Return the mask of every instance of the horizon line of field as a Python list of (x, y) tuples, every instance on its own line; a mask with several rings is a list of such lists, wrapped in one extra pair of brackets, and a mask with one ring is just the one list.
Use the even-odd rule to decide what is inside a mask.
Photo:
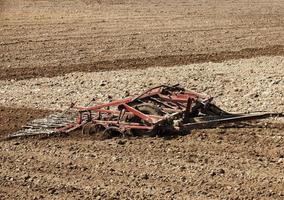
[(174, 55), (161, 55), (149, 57), (143, 57), (124, 59), (98, 61), (91, 63), (70, 64), (69, 66), (57, 66), (25, 68), (4, 68), (0, 69), (0, 80), (21, 80), (34, 78), (47, 77), (54, 77), (78, 71), (83, 72), (110, 71), (126, 69), (142, 69), (152, 67), (165, 67), (180, 66), (189, 64), (211, 62), (216, 62), (214, 63), (223, 62), (228, 60), (241, 59), (247, 59), (255, 57), (266, 56), (284, 56), (284, 45), (276, 45), (272, 46), (268, 46), (261, 48), (247, 48), (237, 51), (223, 51), (211, 53), (196, 54)]

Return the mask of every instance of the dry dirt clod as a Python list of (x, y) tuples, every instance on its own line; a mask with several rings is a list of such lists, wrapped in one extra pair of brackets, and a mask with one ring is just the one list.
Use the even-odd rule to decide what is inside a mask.
[(127, 141), (125, 140), (118, 140), (117, 144), (121, 145), (125, 145)]
[(221, 169), (214, 170), (210, 172), (210, 175), (213, 176), (223, 176), (225, 174), (225, 170), (221, 168)]

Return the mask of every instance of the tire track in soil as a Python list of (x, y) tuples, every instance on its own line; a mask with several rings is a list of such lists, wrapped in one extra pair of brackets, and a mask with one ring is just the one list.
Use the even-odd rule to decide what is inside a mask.
[(43, 67), (21, 68), (13, 69), (15, 68), (4, 68), (0, 69), (0, 80), (19, 80), (43, 77), (53, 77), (62, 75), (78, 71), (85, 72), (105, 71), (127, 69), (138, 69), (151, 67), (156, 66), (171, 67), (171, 66), (192, 64), (192, 63), (215, 62), (222, 62), (227, 60), (238, 59), (245, 59), (262, 56), (284, 56), (284, 45), (275, 45), (261, 48), (246, 48), (239, 51), (224, 51), (207, 54), (199, 54), (177, 55), (165, 55), (150, 57), (127, 59), (108, 60), (91, 63), (74, 64), (67, 67), (63, 66), (60, 67), (56, 66)]

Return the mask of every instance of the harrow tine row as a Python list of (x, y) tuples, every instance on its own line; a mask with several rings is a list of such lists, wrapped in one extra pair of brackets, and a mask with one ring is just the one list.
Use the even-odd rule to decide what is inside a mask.
[(55, 131), (49, 130), (35, 130), (31, 132), (23, 131), (19, 132), (15, 132), (15, 133), (10, 135), (6, 138), (5, 139), (7, 140), (17, 138), (19, 138), (33, 136), (42, 136), (47, 135), (45, 136), (50, 136), (56, 133)]
[(73, 122), (74, 121), (73, 116), (65, 112), (62, 114), (63, 113), (58, 113), (52, 114), (45, 118), (40, 119), (36, 119), (30, 122), (29, 122), (20, 130), (8, 135), (6, 139), (9, 139), (21, 137), (35, 136), (40, 135), (46, 135), (48, 136), (57, 133), (56, 129), (59, 128), (64, 127)]

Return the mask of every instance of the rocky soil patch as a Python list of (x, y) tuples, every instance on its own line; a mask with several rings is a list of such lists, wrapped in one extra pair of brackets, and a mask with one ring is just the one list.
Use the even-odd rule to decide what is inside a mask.
[(64, 109), (68, 107), (72, 101), (82, 105), (86, 103), (95, 96), (98, 102), (108, 101), (108, 96), (111, 95), (114, 99), (124, 97), (129, 93), (135, 95), (150, 87), (156, 86), (162, 84), (172, 84), (179, 83), (189, 89), (195, 90), (202, 93), (206, 93), (216, 97), (216, 103), (227, 110), (244, 112), (249, 111), (284, 111), (284, 69), (284, 57), (278, 56), (276, 57), (261, 57), (249, 59), (234, 60), (221, 63), (207, 63), (186, 65), (167, 68), (159, 67), (140, 70), (127, 70), (85, 73), (81, 72), (73, 73), (51, 78), (39, 78), (17, 81), (0, 81), (0, 104), (8, 106), (21, 106), (45, 109)]

